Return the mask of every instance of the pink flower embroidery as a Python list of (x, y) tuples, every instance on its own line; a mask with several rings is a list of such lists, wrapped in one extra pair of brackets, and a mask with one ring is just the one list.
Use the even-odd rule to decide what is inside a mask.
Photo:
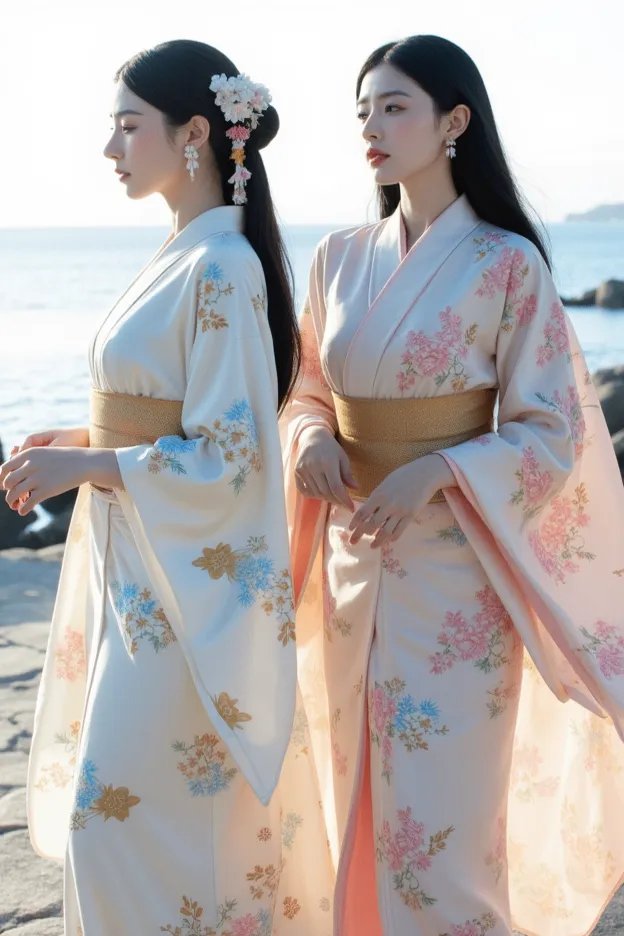
[(468, 349), (476, 339), (477, 327), (476, 323), (464, 330), (460, 316), (453, 314), (451, 308), (447, 307), (439, 316), (442, 328), (432, 336), (427, 336), (424, 331), (408, 333), (404, 352), (401, 357), (401, 369), (396, 376), (399, 391), (404, 392), (414, 386), (416, 377), (434, 379), (438, 387), (450, 379), (452, 392), (460, 392), (465, 389), (469, 378), (465, 372), (464, 360), (468, 357)]
[(492, 849), (485, 859), (485, 863), (493, 872), (496, 883), (498, 883), (505, 867), (507, 850), (506, 845), (506, 821), (505, 817), (499, 817), (497, 824), (497, 830), (495, 843)]
[(352, 628), (352, 622), (348, 621), (344, 618), (338, 617), (336, 613), (337, 607), (337, 602), (331, 592), (331, 587), (326, 575), (323, 582), (324, 629), (325, 635), (328, 642), (332, 642), (334, 633), (338, 633), (344, 636), (350, 636)]
[(332, 748), (334, 756), (334, 765), (337, 775), (344, 777), (347, 773), (347, 757), (342, 752), (338, 743), (339, 742), (333, 741)]
[(583, 413), (582, 402), (575, 385), (569, 385), (563, 397), (556, 389), (551, 399), (539, 391), (536, 395), (541, 402), (548, 406), (551, 411), (561, 413), (567, 420), (570, 432), (570, 438), (574, 442), (575, 458), (577, 459), (583, 454), (586, 425)]
[(382, 568), (390, 574), (394, 574), (401, 579), (408, 575), (407, 571), (402, 567), (400, 561), (394, 557), (393, 547), (391, 543), (387, 543), (382, 546), (381, 552), (382, 558)]
[(488, 912), (479, 919), (468, 920), (463, 924), (456, 924), (451, 926), (450, 932), (441, 936), (485, 936), (485, 934), (496, 926), (496, 918), (492, 912)]
[(383, 821), (381, 832), (377, 834), (376, 856), (378, 862), (386, 862), (394, 875), (394, 889), (398, 891), (405, 905), (416, 911), (435, 903), (436, 899), (429, 896), (425, 891), (419, 880), (417, 873), (429, 871), (436, 855), (446, 848), (447, 839), (455, 829), (451, 826), (430, 836), (428, 847), (426, 844), (424, 824), (416, 821), (412, 818), (411, 806), (397, 812), (399, 827), (394, 834), (388, 820)]
[(551, 317), (543, 329), (544, 343), (537, 348), (536, 359), (538, 366), (542, 367), (553, 359), (556, 353), (561, 354), (566, 354), (568, 361), (572, 359), (569, 336), (565, 312), (561, 304), (554, 301), (551, 306)]
[(593, 635), (586, 627), (581, 628), (581, 632), (586, 639), (586, 643), (576, 650), (583, 651), (594, 657), (603, 676), (609, 680), (616, 676), (624, 676), (624, 632), (619, 632), (614, 626), (600, 620), (594, 625)]
[(488, 254), (493, 252), (497, 247), (504, 244), (509, 235), (507, 232), (487, 232), (479, 238), (473, 238), (473, 241), (477, 248), (475, 262), (482, 261)]
[(540, 471), (539, 464), (531, 446), (523, 449), (520, 469), (515, 472), (519, 482), (518, 490), (511, 495), (511, 504), (522, 504), (524, 513), (529, 517), (534, 516), (541, 508), (542, 502), (546, 497), (553, 483), (553, 475), (548, 471)]
[(512, 766), (511, 785), (515, 796), (522, 801), (533, 801), (535, 796), (546, 797), (553, 796), (559, 788), (560, 778), (555, 776), (550, 776), (540, 779), (540, 773), (543, 760), (537, 747), (525, 745), (515, 750)]
[(71, 628), (66, 628), (61, 641), (55, 651), (55, 675), (59, 679), (71, 682), (86, 674), (86, 662), (84, 638), (81, 632)]
[(474, 443), (478, 444), (482, 446), (487, 446), (491, 444), (491, 440), (490, 436), (486, 435), (482, 435), (470, 440)]
[(309, 329), (304, 329), (302, 333), (302, 372), (305, 377), (320, 383), (325, 388), (329, 388), (322, 369), (318, 346), (314, 334), (310, 333)]
[(469, 620), (460, 612), (447, 611), (438, 641), (445, 649), (430, 656), (431, 672), (439, 676), (459, 661), (469, 661), (486, 674), (509, 663), (505, 636), (513, 632), (513, 624), (509, 615), (491, 585), (487, 585), (475, 595), (482, 608)]
[(589, 502), (584, 483), (575, 488), (575, 497), (557, 496), (551, 502), (548, 513), (540, 527), (529, 534), (530, 547), (547, 574), (558, 583), (565, 583), (567, 574), (573, 574), (579, 571), (577, 560), (593, 560), (595, 555), (585, 549), (585, 542), (581, 532), (590, 522), (590, 516), (585, 509)]
[(534, 316), (537, 308), (537, 298), (534, 293), (524, 297), (521, 293), (529, 268), (526, 256), (521, 249), (505, 246), (500, 253), (498, 261), (482, 272), (482, 283), (475, 293), (478, 297), (493, 298), (502, 292), (505, 296), (501, 326), (503, 330), (510, 331), (516, 321), (520, 326), (528, 324)]
[(231, 921), (229, 928), (233, 936), (257, 936), (258, 926), (258, 918), (248, 913), (237, 920)]

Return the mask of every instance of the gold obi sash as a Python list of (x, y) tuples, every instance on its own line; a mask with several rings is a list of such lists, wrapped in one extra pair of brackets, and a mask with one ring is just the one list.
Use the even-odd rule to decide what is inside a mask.
[[(346, 397), (333, 393), (338, 425), (337, 438), (349, 458), (352, 473), (359, 486), (355, 493), (351, 492), (356, 499), (366, 499), (379, 484), (393, 471), (419, 457), (443, 449), (449, 448), (492, 430), (494, 409), (497, 395), (497, 389), (483, 389), (429, 398), (389, 399), (373, 399)], [(431, 502), (444, 502), (444, 495), (439, 490)]]
[(142, 396), (105, 392), (94, 388), (91, 390), (89, 435), (91, 448), (120, 448), (146, 444), (153, 444), (160, 438), (171, 435), (184, 436), (181, 420), (182, 414), (182, 402), (165, 400)]

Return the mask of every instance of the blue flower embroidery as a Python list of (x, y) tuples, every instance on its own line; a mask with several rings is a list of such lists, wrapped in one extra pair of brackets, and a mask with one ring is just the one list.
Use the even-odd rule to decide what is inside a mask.
[(282, 822), (282, 841), (284, 845), (288, 850), (292, 849), (296, 832), (298, 828), (302, 826), (303, 820), (301, 816), (293, 812), (291, 812), (286, 815)]
[(91, 808), (95, 800), (100, 796), (102, 789), (102, 785), (96, 776), (98, 768), (92, 760), (85, 760), (81, 766), (77, 782), (75, 801), (76, 809), (83, 810), (87, 810)]
[(440, 714), (438, 706), (432, 701), (427, 699), (422, 701), (419, 705), (419, 709), (422, 715), (437, 720)]
[(166, 455), (174, 455), (194, 451), (196, 447), (196, 440), (191, 440), (183, 439), (178, 436), (166, 436), (157, 440), (155, 447)]
[(239, 771), (234, 767), (227, 767), (225, 763), (227, 756), (225, 749), (221, 747), (219, 736), (212, 734), (205, 734), (200, 736), (196, 736), (193, 745), (178, 741), (174, 742), (172, 746), (174, 750), (184, 755), (182, 760), (178, 762), (178, 769), (185, 778), (189, 792), (194, 797), (214, 796), (228, 789), (232, 781)]
[(196, 451), (197, 440), (187, 440), (177, 436), (166, 436), (157, 440), (150, 454), (150, 461), (148, 465), (148, 471), (155, 474), (167, 469), (171, 470), (173, 474), (183, 475), (187, 473), (185, 468), (178, 456)]
[(121, 584), (114, 580), (111, 584), (111, 591), (114, 597), (113, 605), (118, 614), (119, 625), (124, 642), (130, 654), (134, 655), (139, 648), (138, 641), (143, 640), (148, 641), (156, 652), (176, 641), (175, 635), (163, 610), (153, 598), (148, 587), (141, 590), (137, 584), (128, 582)]
[(211, 281), (216, 284), (221, 283), (224, 277), (223, 271), (219, 264), (215, 262), (210, 262), (205, 268), (202, 274), (202, 279), (205, 281)]
[(257, 425), (251, 405), (246, 399), (238, 399), (233, 402), (224, 414), (223, 419), (215, 420), (208, 437), (223, 450), (225, 461), (237, 464), (239, 469), (231, 483), (237, 495), (247, 483), (247, 478), (251, 471), (260, 472), (261, 463)]

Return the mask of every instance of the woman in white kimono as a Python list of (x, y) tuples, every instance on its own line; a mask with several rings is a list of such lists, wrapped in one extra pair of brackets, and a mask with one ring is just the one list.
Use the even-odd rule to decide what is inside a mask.
[(501, 148), (486, 90), (474, 63), (458, 47), (437, 37), (416, 37), (378, 49), (365, 64), (358, 81), (358, 113), (380, 196), (381, 222), (331, 234), (316, 251), (302, 323), (305, 375), (283, 417), (301, 687), (322, 782), (324, 806), (338, 871), (334, 931), (338, 936), (510, 936), (513, 926), (535, 936), (578, 936), (588, 933), (620, 882), (624, 863), (624, 748), (619, 739), (624, 727), (624, 492), (605, 423), (578, 344), (558, 298), (542, 241), (522, 207)]
[(118, 71), (113, 133), (105, 151), (131, 198), (162, 193), (173, 213), (173, 234), (113, 308), (94, 338), (90, 358), (93, 387), (90, 428), (47, 432), (30, 438), (0, 471), (8, 502), (23, 514), (50, 495), (82, 484), (69, 536), (37, 708), (29, 774), (29, 821), (34, 848), (42, 855), (66, 859), (65, 926), (66, 936), (136, 936), (163, 932), (201, 936), (326, 936), (331, 929), (329, 860), (302, 711), (295, 718), (296, 670), (293, 608), (277, 414), (287, 398), (297, 369), (299, 341), (285, 261), (260, 150), (277, 134), (278, 118), (266, 89), (249, 81), (217, 50), (196, 42), (171, 42), (139, 54)]

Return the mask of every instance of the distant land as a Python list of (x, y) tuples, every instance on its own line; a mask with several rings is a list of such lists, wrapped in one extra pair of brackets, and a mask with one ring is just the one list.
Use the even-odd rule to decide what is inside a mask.
[(616, 221), (624, 221), (624, 204), (614, 204), (612, 205), (603, 205), (597, 206), (584, 213), (575, 213), (566, 215), (565, 222), (591, 221), (599, 222)]

